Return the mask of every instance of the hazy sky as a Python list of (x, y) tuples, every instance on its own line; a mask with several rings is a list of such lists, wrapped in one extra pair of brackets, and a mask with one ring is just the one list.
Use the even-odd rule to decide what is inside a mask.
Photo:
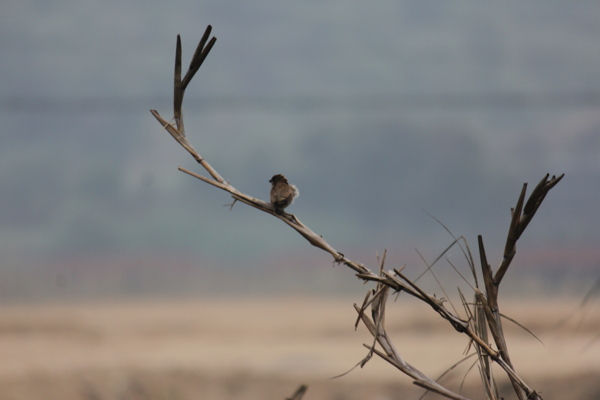
[(530, 245), (598, 248), (600, 160), (600, 54), (598, 50), (600, 2), (505, 2), (489, 5), (474, 1), (444, 3), (429, 1), (356, 1), (227, 3), (214, 1), (89, 1), (5, 1), (0, 18), (0, 124), (0, 262), (3, 268), (36, 262), (22, 260), (74, 257), (87, 259), (124, 254), (181, 254), (220, 260), (262, 257), (309, 246), (284, 225), (239, 204), (230, 212), (228, 195), (176, 171), (179, 165), (202, 172), (199, 166), (155, 122), (147, 110), (154, 108), (170, 118), (175, 37), (182, 34), (185, 66), (208, 23), (219, 40), (187, 92), (184, 109), (190, 141), (234, 187), (267, 200), (270, 176), (282, 172), (300, 187), (301, 197), (289, 210), (339, 248), (361, 249), (370, 254), (383, 248), (412, 249), (415, 244), (438, 247), (448, 236), (425, 212), (431, 213), (474, 244), (479, 232), (501, 248), (510, 212), (524, 181), (532, 187), (547, 172), (567, 176), (549, 196), (527, 235)]

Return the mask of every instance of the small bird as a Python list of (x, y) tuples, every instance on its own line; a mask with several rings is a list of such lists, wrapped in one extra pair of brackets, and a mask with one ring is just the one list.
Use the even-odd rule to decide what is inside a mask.
[(270, 201), (274, 208), (276, 213), (280, 214), (287, 207), (292, 204), (295, 198), (299, 196), (299, 191), (294, 185), (290, 185), (286, 177), (280, 174), (277, 174), (272, 177), (269, 182), (273, 185), (270, 192)]

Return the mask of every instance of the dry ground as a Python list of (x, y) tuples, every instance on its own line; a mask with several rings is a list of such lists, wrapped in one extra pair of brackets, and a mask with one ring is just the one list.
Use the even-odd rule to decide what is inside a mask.
[[(301, 298), (244, 299), (205, 299), (170, 301), (134, 301), (69, 304), (0, 305), (0, 400), (149, 399), (285, 399), (303, 382), (310, 386), (304, 399), (418, 399), (420, 391), (392, 367), (375, 358), (363, 369), (358, 369), (339, 379), (327, 379), (349, 369), (365, 356), (367, 350), (361, 345), (371, 341), (362, 327), (354, 331), (355, 313), (350, 299)], [(544, 399), (600, 400), (600, 309), (597, 305), (580, 310), (577, 303), (562, 299), (551, 301), (515, 301), (505, 305), (503, 311), (527, 326), (542, 340), (542, 344), (521, 330), (507, 325), (508, 341), (517, 370), (531, 386), (542, 391)], [(403, 300), (388, 307), (387, 325), (401, 354), (415, 366), (435, 377), (461, 358), (467, 343), (424, 306)], [(470, 361), (442, 381), (457, 391)], [(477, 398), (483, 398), (477, 387), (477, 371), (472, 369), (463, 392)], [(565, 324), (558, 324), (565, 317), (571, 317)]]

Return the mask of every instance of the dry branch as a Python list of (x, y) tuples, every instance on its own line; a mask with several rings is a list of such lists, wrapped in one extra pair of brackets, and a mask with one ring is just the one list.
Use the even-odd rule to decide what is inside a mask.
[(306, 385), (301, 385), (294, 393), (291, 397), (290, 397), (285, 400), (301, 400), (306, 392), (308, 388)]
[(484, 311), (487, 323), (502, 360), (511, 369), (512, 373), (507, 372), (516, 393), (521, 400), (535, 398), (540, 398), (538, 394), (527, 386), (514, 372), (503, 330), (498, 301), (499, 286), (509, 267), (516, 253), (516, 244), (542, 203), (549, 190), (553, 188), (565, 175), (553, 176), (549, 180), (549, 174), (545, 175), (532, 192), (527, 202), (524, 201), (527, 187), (526, 182), (522, 188), (516, 206), (511, 210), (512, 216), (507, 236), (503, 259), (495, 275), (488, 262), (482, 236), (478, 235), (478, 242), (482, 272), (486, 293), (485, 297), (481, 292), (477, 293), (477, 299)]
[[(358, 313), (358, 320), (362, 321), (374, 338), (374, 343), (369, 347), (369, 354), (359, 365), (363, 365), (370, 359), (372, 354), (376, 354), (412, 378), (415, 384), (449, 398), (465, 400), (465, 398), (445, 388), (402, 359), (385, 329), (385, 306), (390, 288), (395, 292), (403, 291), (427, 304), (452, 325), (456, 331), (467, 335), (476, 348), (480, 363), (480, 369), (488, 398), (497, 398), (497, 393), (491, 370), (490, 359), (496, 363), (507, 373), (520, 399), (542, 399), (515, 372), (510, 359), (503, 333), (497, 299), (499, 286), (516, 252), (516, 243), (540, 206), (549, 190), (559, 182), (564, 175), (558, 177), (546, 175), (534, 189), (529, 199), (525, 202), (526, 183), (524, 185), (512, 215), (503, 258), (495, 274), (488, 263), (482, 237), (478, 237), (481, 264), (485, 287), (485, 294), (477, 288), (478, 282), (470, 251), (463, 250), (475, 279), (475, 301), (474, 310), (470, 310), (463, 296), (463, 304), (470, 318), (466, 320), (446, 308), (443, 301), (426, 293), (399, 270), (384, 271), (385, 253), (380, 264), (379, 275), (362, 265), (347, 258), (304, 224), (295, 215), (282, 212), (277, 214), (271, 204), (241, 192), (224, 179), (199, 153), (186, 138), (183, 117), (181, 109), (186, 88), (206, 58), (217, 38), (209, 39), (211, 30), (209, 25), (197, 47), (185, 77), (181, 79), (181, 38), (177, 36), (174, 76), (174, 125), (168, 122), (155, 110), (149, 110), (168, 133), (207, 171), (211, 178), (195, 173), (179, 166), (179, 170), (231, 194), (234, 199), (278, 218), (300, 234), (311, 244), (331, 254), (336, 263), (345, 265), (355, 271), (358, 278), (367, 281), (375, 281), (377, 286), (370, 301), (368, 294), (362, 307), (354, 306)], [(494, 350), (488, 343), (483, 315), (498, 349)], [(365, 313), (365, 308), (371, 305), (372, 321)], [(383, 351), (375, 349), (375, 343), (379, 344)], [(449, 248), (461, 239), (453, 236), (455, 240)], [(295, 393), (301, 396), (305, 392)]]

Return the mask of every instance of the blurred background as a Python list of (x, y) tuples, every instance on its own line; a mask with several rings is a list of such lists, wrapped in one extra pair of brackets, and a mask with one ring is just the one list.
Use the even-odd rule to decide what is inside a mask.
[[(179, 165), (205, 173), (148, 113), (152, 107), (168, 119), (172, 112), (172, 76), (176, 34), (182, 35), (185, 68), (207, 24), (211, 24), (218, 42), (187, 91), (184, 106), (187, 133), (192, 144), (235, 188), (266, 201), (270, 176), (282, 172), (300, 189), (301, 197), (289, 210), (338, 250), (366, 264), (375, 264), (375, 255), (388, 248), (390, 265), (424, 268), (414, 248), (434, 258), (452, 239), (429, 213), (474, 247), (478, 233), (483, 235), (494, 266), (499, 262), (510, 215), (524, 181), (532, 188), (547, 173), (567, 176), (551, 193), (519, 245), (517, 290), (574, 290), (597, 274), (600, 261), (600, 184), (600, 23), (600, 5), (595, 2), (505, 2), (491, 6), (475, 2), (400, 1), (302, 2), (265, 1), (227, 4), (214, 1), (137, 2), (131, 1), (85, 2), (5, 1), (1, 17), (0, 135), (0, 297), (11, 298), (194, 294), (229, 291), (352, 290), (355, 282), (330, 271), (330, 257), (314, 248), (280, 222), (239, 204), (229, 211), (230, 196), (176, 170)], [(267, 286), (261, 277), (259, 270), (272, 273)], [(534, 279), (522, 285), (524, 273)]]
[[(405, 265), (420, 272), (424, 266), (414, 249), (434, 258), (453, 240), (431, 215), (475, 247), (477, 234), (483, 234), (493, 266), (499, 263), (511, 212), (524, 181), (532, 188), (546, 173), (567, 175), (546, 200), (522, 240), (510, 279), (518, 275), (513, 290), (531, 293), (531, 282), (521, 285), (524, 275), (533, 276), (537, 290), (580, 290), (597, 274), (600, 257), (600, 185), (600, 52), (598, 48), (600, 5), (593, 2), (505, 2), (491, 6), (472, 1), (441, 3), (433, 1), (303, 2), (263, 1), (227, 4), (215, 1), (78, 2), (6, 1), (1, 12), (0, 135), (0, 297), (11, 298), (200, 294), (210, 291), (345, 291), (357, 286), (353, 279), (331, 270), (331, 259), (279, 222), (240, 204), (229, 210), (230, 196), (176, 170), (179, 166), (205, 173), (148, 113), (152, 107), (168, 119), (172, 112), (172, 76), (176, 34), (182, 34), (185, 68), (206, 26), (211, 23), (217, 43), (185, 95), (184, 112), (189, 139), (199, 151), (236, 189), (267, 200), (270, 176), (283, 172), (300, 190), (301, 196), (289, 210), (338, 250), (366, 264), (375, 264), (375, 253), (389, 252), (390, 267)], [(259, 269), (272, 274), (267, 286), (260, 277)]]
[[(206, 174), (151, 116), (150, 108), (170, 119), (176, 34), (182, 35), (184, 68), (209, 23), (218, 41), (187, 91), (183, 106), (188, 139), (218, 172), (237, 189), (267, 201), (271, 175), (283, 173), (299, 188), (301, 196), (288, 210), (346, 256), (377, 270), (376, 257), (388, 249), (387, 268), (402, 267), (411, 278), (420, 274), (429, 263), (453, 241), (444, 226), (476, 250), (477, 234), (483, 235), (492, 267), (500, 263), (510, 215), (525, 181), (531, 190), (546, 173), (566, 177), (552, 190), (519, 243), (501, 295), (573, 298), (575, 308), (597, 281), (600, 262), (600, 50), (600, 3), (591, 1), (560, 2), (398, 1), (276, 1), (230, 2), (203, 0), (139, 1), (5, 0), (0, 8), (0, 293), (3, 313), (0, 324), (8, 351), (14, 347), (11, 333), (54, 344), (81, 340), (91, 346), (98, 338), (118, 336), (114, 322), (139, 323), (133, 331), (152, 337), (200, 333), (203, 325), (173, 316), (170, 309), (194, 310), (194, 306), (164, 306), (183, 299), (286, 296), (361, 299), (367, 289), (342, 267), (332, 268), (332, 260), (278, 220), (239, 203), (229, 210), (230, 196), (177, 170), (178, 165)], [(126, 398), (145, 398), (138, 389), (157, 377), (146, 371), (137, 381), (118, 375), (86, 375), (77, 382), (80, 398), (114, 398), (94, 387), (113, 387)], [(86, 309), (19, 309), (19, 303), (40, 304), (89, 299), (120, 302), (124, 299), (152, 299), (163, 307), (148, 317), (149, 307)], [(365, 356), (355, 342), (358, 353), (334, 368), (320, 370), (304, 358), (283, 359), (265, 372), (301, 366), (323, 378), (339, 374)], [(258, 380), (231, 357), (237, 380), (222, 385), (232, 397)], [(33, 359), (18, 355), (24, 371), (37, 370), (59, 355), (41, 352)], [(466, 260), (458, 247), (445, 254), (453, 265), (465, 272)], [(593, 324), (575, 348), (589, 353), (597, 326)], [(189, 366), (168, 352), (156, 365)], [(435, 269), (441, 277), (457, 276), (444, 259)], [(292, 394), (297, 378), (277, 392), (270, 399)], [(97, 353), (92, 368), (116, 367)], [(37, 374), (38, 387), (64, 381)], [(214, 300), (213, 306), (227, 315), (237, 308)], [(131, 365), (154, 365), (132, 355)], [(598, 369), (597, 357), (584, 367), (587, 372)], [(348, 304), (347, 329), (352, 330), (353, 311)], [(121, 354), (116, 339), (105, 347)], [(80, 371), (75, 357), (63, 364)], [(304, 315), (283, 310), (270, 315)], [(154, 341), (139, 352), (158, 348)], [(179, 388), (187, 378), (176, 374)], [(159, 323), (172, 316), (171, 325)]]

